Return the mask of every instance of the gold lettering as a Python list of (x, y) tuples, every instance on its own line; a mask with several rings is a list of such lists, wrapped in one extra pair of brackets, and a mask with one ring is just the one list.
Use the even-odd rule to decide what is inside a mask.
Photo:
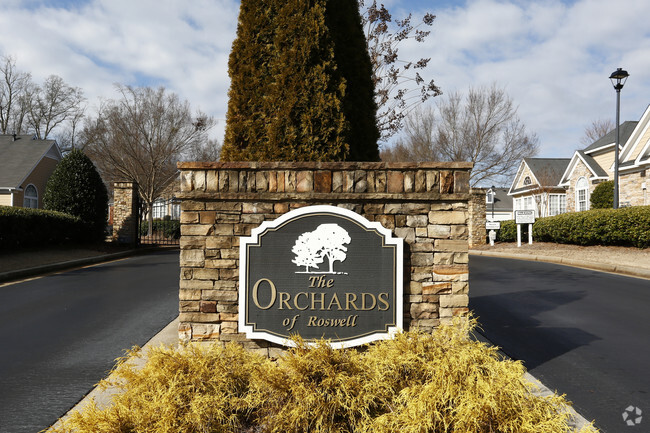
[[(262, 278), (256, 282), (253, 288), (252, 298), (254, 303), (259, 309), (266, 310), (270, 308), (274, 305), (276, 299), (277, 293), (275, 285), (272, 281), (265, 278)], [(262, 307), (259, 302), (258, 297), (259, 285), (264, 281), (269, 283), (271, 291), (271, 299), (269, 303), (266, 307)]]
[[(320, 310), (324, 310), (325, 308), (324, 303), (325, 305), (325, 293), (313, 293), (312, 291), (311, 296), (311, 310), (316, 310), (315, 305), (317, 302), (320, 303)], [(320, 300), (316, 301), (316, 295), (320, 295)]]
[(346, 293), (346, 306), (345, 311), (350, 310), (350, 305), (352, 305), (355, 310), (359, 310), (355, 303), (357, 300), (357, 295), (353, 293)]
[(307, 299), (309, 295), (305, 292), (299, 292), (295, 297), (293, 301), (294, 305), (296, 308), (297, 309), (303, 311), (309, 308), (309, 307), (308, 303), (305, 307), (301, 308), (298, 304), (298, 297), (302, 295), (304, 295)]
[(317, 276), (311, 276), (307, 278), (310, 280), (310, 284), (309, 287), (311, 288), (315, 287), (316, 282), (318, 278)]
[(328, 311), (331, 310), (333, 304), (336, 303), (338, 311), (342, 310), (342, 307), (338, 298), (338, 297), (337, 293), (333, 293), (332, 298), (329, 304), (327, 309)]
[[(362, 293), (362, 310), (365, 311), (371, 310), (375, 308), (377, 302), (376, 301), (375, 296), (369, 293)], [(366, 298), (369, 296), (372, 300), (372, 305), (369, 307), (366, 306)]]
[(332, 287), (334, 283), (334, 279), (329, 279), (326, 284), (327, 288), (331, 288)]
[(293, 308), (289, 305), (289, 301), (291, 297), (289, 293), (284, 292), (280, 292), (280, 304), (278, 309), (280, 310), (284, 310), (283, 304), (287, 309), (291, 310)]
[(310, 316), (309, 319), (307, 326), (317, 326), (315, 322), (317, 318), (316, 316)]
[(390, 306), (389, 301), (388, 303), (389, 293), (379, 293), (378, 298), (379, 302), (383, 304), (386, 307), (382, 308), (381, 304), (378, 309), (380, 311), (385, 311), (389, 310)]

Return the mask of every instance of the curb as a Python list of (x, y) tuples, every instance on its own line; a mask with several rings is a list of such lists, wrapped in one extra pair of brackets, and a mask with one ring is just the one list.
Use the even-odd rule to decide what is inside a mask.
[(630, 266), (605, 264), (596, 262), (577, 260), (569, 258), (539, 255), (521, 254), (480, 250), (469, 250), (469, 254), (472, 255), (503, 258), (521, 260), (545, 262), (586, 269), (617, 274), (639, 278), (650, 279), (650, 269), (637, 268)]

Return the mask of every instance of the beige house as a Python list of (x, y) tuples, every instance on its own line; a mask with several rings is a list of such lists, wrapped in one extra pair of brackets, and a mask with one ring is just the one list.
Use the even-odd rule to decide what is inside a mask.
[[(648, 107), (639, 121), (628, 121), (620, 124), (619, 143), (619, 207), (650, 205), (650, 199), (647, 192), (648, 184), (646, 175), (650, 169), (650, 107)], [(614, 179), (614, 167), (616, 135), (616, 128), (582, 151), (576, 151), (569, 164), (562, 176), (559, 186), (566, 188), (567, 194), (567, 207), (569, 211), (582, 211), (590, 208), (590, 196), (597, 184), (605, 181)]]
[(570, 161), (568, 158), (524, 158), (520, 164), (508, 194), (513, 199), (513, 210), (535, 210), (536, 217), (552, 216), (567, 212), (567, 201), (565, 188), (559, 186), (560, 180)]
[(0, 205), (9, 206), (37, 208), (44, 208), (42, 199), (48, 179), (58, 163), (62, 158), (61, 152), (55, 140), (44, 140), (36, 139), (30, 135), (17, 135), (1, 134), (0, 139), (0, 187)]

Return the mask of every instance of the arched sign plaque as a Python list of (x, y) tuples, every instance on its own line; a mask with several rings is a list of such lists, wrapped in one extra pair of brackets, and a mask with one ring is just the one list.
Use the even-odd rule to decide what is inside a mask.
[(358, 214), (342, 208), (330, 206), (308, 206), (287, 213), (273, 221), (267, 221), (253, 230), (250, 237), (240, 239), (239, 329), (251, 339), (262, 339), (284, 345), (291, 345), (290, 336), (297, 334), (309, 341), (324, 339), (330, 340), (334, 348), (350, 347), (386, 338), (403, 326), (403, 241), (377, 222), (371, 222)]

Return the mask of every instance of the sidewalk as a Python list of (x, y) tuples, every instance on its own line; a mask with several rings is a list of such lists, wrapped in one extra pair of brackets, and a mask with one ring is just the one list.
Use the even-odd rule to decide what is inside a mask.
[(476, 255), (553, 263), (640, 278), (650, 279), (650, 249), (642, 250), (637, 248), (623, 247), (582, 246), (545, 243), (522, 244), (519, 248), (516, 243), (498, 243), (493, 246), (487, 245), (482, 245), (469, 250), (470, 255)]

